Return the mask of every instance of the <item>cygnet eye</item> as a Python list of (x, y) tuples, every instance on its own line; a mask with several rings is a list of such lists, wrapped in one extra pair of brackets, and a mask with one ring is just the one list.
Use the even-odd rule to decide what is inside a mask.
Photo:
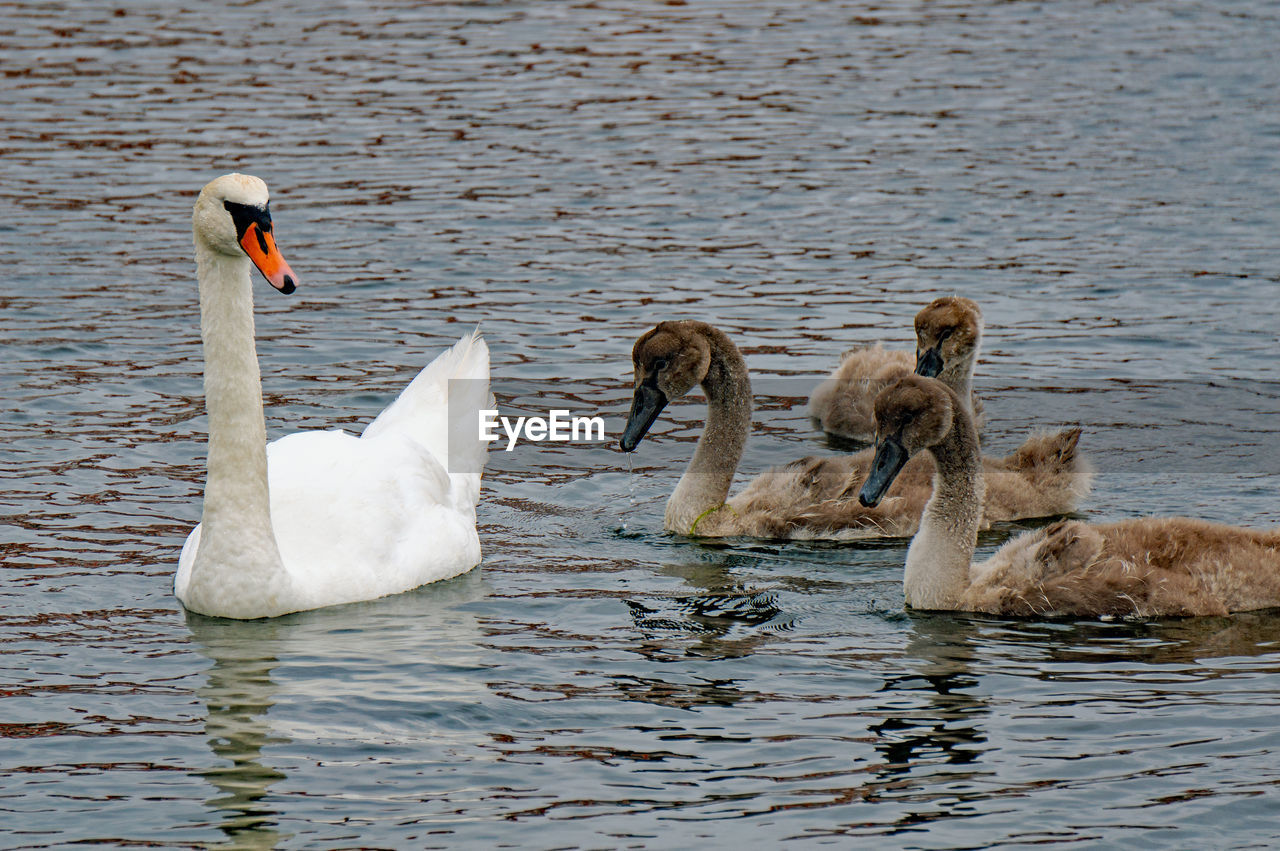
[(664, 359), (658, 359), (653, 362), (653, 369), (656, 371), (661, 371), (667, 368), (669, 364), (668, 360)]

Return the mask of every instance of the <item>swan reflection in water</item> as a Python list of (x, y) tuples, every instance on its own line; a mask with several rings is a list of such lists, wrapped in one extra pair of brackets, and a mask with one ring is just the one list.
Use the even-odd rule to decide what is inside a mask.
[(650, 645), (648, 637), (683, 632), (697, 640), (683, 648), (684, 654), (710, 660), (748, 657), (762, 646), (777, 639), (777, 633), (791, 630), (791, 617), (782, 609), (776, 590), (766, 587), (755, 587), (736, 575), (736, 568), (755, 565), (755, 558), (727, 555), (715, 548), (697, 558), (664, 564), (658, 572), (664, 576), (683, 580), (693, 593), (626, 601), (633, 624), (646, 638), (637, 646), (640, 653), (655, 659), (669, 658), (672, 651), (665, 640)]
[[(1114, 682), (1114, 700), (1132, 700), (1136, 692), (1150, 711), (1168, 699), (1175, 704), (1183, 699), (1187, 679), (1239, 676), (1244, 668), (1267, 668), (1280, 646), (1280, 610), (1213, 618), (1164, 619), (1137, 623), (1120, 621), (1033, 621), (949, 613), (911, 613), (902, 671), (885, 678), (880, 694), (889, 698), (869, 729), (878, 761), (870, 767), (875, 779), (859, 792), (859, 799), (873, 801), (895, 800), (908, 807), (888, 824), (891, 833), (917, 831), (922, 823), (947, 819), (973, 810), (973, 798), (992, 795), (1025, 796), (1023, 787), (1002, 788), (998, 765), (983, 766), (987, 753), (1008, 752), (1012, 745), (1001, 725), (1009, 719), (1010, 698), (1001, 695), (996, 680), (1037, 673), (1048, 689), (1040, 697), (1024, 691), (1015, 702), (1022, 712), (1034, 713), (1037, 699), (1053, 705), (1070, 705), (1074, 682), (1087, 682), (1094, 690), (1100, 676)], [(1038, 738), (1036, 748), (1062, 759), (1078, 759), (1088, 745), (1065, 736), (1059, 757), (1052, 742)], [(1121, 724), (1106, 730), (1108, 755), (1121, 737), (1152, 735), (1143, 721), (1131, 729)], [(970, 790), (950, 797), (936, 794), (945, 784)], [(1238, 665), (1205, 665), (1206, 659), (1235, 659)], [(1170, 682), (1168, 694), (1160, 693), (1160, 681)], [(851, 835), (861, 827), (849, 825)]]
[(1280, 609), (1214, 618), (1167, 619), (1136, 623), (1120, 621), (1031, 621), (948, 613), (910, 613), (904, 670), (886, 678), (880, 693), (894, 695), (907, 693), (924, 697), (923, 705), (915, 701), (907, 710), (885, 711), (881, 721), (869, 728), (880, 738), (875, 747), (884, 760), (877, 771), (884, 778), (942, 760), (951, 765), (976, 763), (989, 747), (983, 725), (989, 713), (987, 690), (980, 687), (984, 677), (1006, 673), (1000, 660), (1020, 656), (1018, 666), (1043, 669), (1042, 678), (1068, 683), (1073, 677), (1093, 678), (1106, 669), (1122, 685), (1130, 676), (1142, 676), (1149, 666), (1192, 666), (1198, 675), (1214, 675), (1201, 663), (1208, 658), (1256, 657), (1280, 651)]
[[(325, 739), (347, 744), (363, 740), (385, 742), (385, 725), (355, 709), (334, 710), (336, 702), (356, 707), (371, 697), (394, 712), (402, 701), (405, 709), (383, 722), (422, 725), (432, 702), (474, 704), (486, 690), (480, 677), (440, 675), (442, 666), (454, 671), (480, 658), (476, 617), (460, 605), (485, 597), (486, 589), (478, 570), (394, 597), (263, 620), (237, 621), (186, 613), (195, 649), (213, 662), (196, 694), (206, 709), (205, 735), (215, 763), (197, 773), (217, 790), (205, 803), (230, 848), (271, 848), (292, 838), (281, 826), (290, 793), (272, 790), (288, 777), (280, 764), (318, 766)], [(409, 730), (404, 736), (433, 734)], [(350, 676), (332, 676), (340, 668)]]
[(979, 761), (986, 738), (981, 722), (988, 713), (985, 697), (968, 691), (978, 685), (979, 673), (974, 666), (975, 644), (979, 639), (978, 625), (971, 620), (943, 614), (915, 613), (909, 616), (910, 631), (905, 648), (906, 667), (899, 673), (886, 677), (880, 693), (895, 696), (894, 703), (899, 705), (903, 692), (919, 696), (907, 710), (884, 710), (884, 717), (868, 729), (876, 738), (874, 747), (881, 760), (874, 773), (886, 783), (911, 772), (923, 764), (967, 765)]
[(197, 772), (219, 792), (205, 802), (211, 812), (222, 815), (221, 829), (230, 843), (238, 847), (270, 848), (289, 837), (277, 829), (279, 814), (266, 799), (269, 788), (287, 776), (262, 763), (263, 749), (272, 744), (287, 744), (289, 740), (272, 734), (265, 717), (276, 701), (279, 688), (270, 675), (279, 661), (271, 651), (281, 643), (280, 635), (298, 627), (288, 618), (242, 623), (187, 613), (187, 621), (200, 652), (214, 662), (197, 694), (206, 707), (205, 736), (218, 764)]

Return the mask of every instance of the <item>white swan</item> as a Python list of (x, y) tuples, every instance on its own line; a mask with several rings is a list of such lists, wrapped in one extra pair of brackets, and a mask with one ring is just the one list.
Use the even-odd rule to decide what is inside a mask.
[(256, 177), (230, 173), (205, 185), (194, 207), (193, 224), (205, 359), (205, 392), (209, 423), (208, 469), (202, 520), (185, 541), (175, 579), (175, 594), (186, 608), (205, 615), (250, 619), (375, 598), (465, 573), (481, 560), (474, 516), (486, 452), (477, 435), (478, 410), (488, 404), (488, 350), (477, 330), (431, 362), (358, 437), (339, 430), (299, 432), (266, 444), (259, 369), (256, 355), (250, 273), (251, 259), (274, 287), (289, 294), (297, 279), (274, 245), (266, 184)]

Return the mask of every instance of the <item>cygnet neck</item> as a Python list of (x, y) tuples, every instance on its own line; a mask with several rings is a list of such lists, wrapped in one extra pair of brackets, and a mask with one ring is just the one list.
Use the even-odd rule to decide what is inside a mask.
[(969, 582), (969, 573), (980, 523), (985, 489), (979, 444), (971, 415), (959, 398), (953, 399), (952, 426), (940, 441), (929, 448), (936, 461), (932, 495), (923, 512), (919, 529), (909, 548), (904, 573), (904, 591), (908, 605), (921, 609), (938, 610), (955, 609)]
[(725, 504), (735, 472), (742, 456), (751, 424), (752, 393), (746, 364), (732, 341), (717, 329), (708, 325), (699, 330), (710, 349), (709, 367), (701, 383), (708, 400), (708, 417), (692, 458), (667, 504), (664, 523), (668, 529), (685, 534), (696, 533), (696, 525), (702, 517)]
[(936, 377), (956, 393), (960, 404), (969, 416), (973, 418), (973, 375), (979, 355), (980, 341), (975, 343), (971, 352), (947, 365)]

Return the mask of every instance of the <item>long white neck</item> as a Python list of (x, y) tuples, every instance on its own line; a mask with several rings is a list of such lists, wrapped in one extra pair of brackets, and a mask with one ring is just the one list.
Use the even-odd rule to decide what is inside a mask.
[[(259, 369), (255, 346), (249, 258), (223, 255), (195, 240), (205, 362), (205, 398), (209, 424), (207, 476), (200, 543), (191, 576), (187, 607), (199, 611), (215, 599), (219, 615), (254, 618), (273, 613), (273, 598), (290, 584), (272, 531), (267, 473), (266, 440)], [(227, 601), (240, 601), (246, 612), (238, 614), (227, 611)]]
[(970, 583), (969, 573), (980, 524), (985, 488), (976, 431), (967, 410), (957, 405), (954, 409), (952, 427), (942, 441), (930, 449), (936, 461), (932, 495), (924, 510), (919, 529), (909, 548), (904, 573), (904, 592), (907, 604), (915, 608), (930, 610), (948, 610), (957, 608), (961, 596)]
[(709, 328), (707, 334), (711, 352), (710, 366), (702, 384), (708, 400), (708, 419), (691, 460), (666, 506), (664, 525), (669, 530), (684, 534), (695, 532), (694, 526), (702, 517), (725, 503), (750, 430), (752, 393), (745, 363), (731, 341), (715, 329)]

